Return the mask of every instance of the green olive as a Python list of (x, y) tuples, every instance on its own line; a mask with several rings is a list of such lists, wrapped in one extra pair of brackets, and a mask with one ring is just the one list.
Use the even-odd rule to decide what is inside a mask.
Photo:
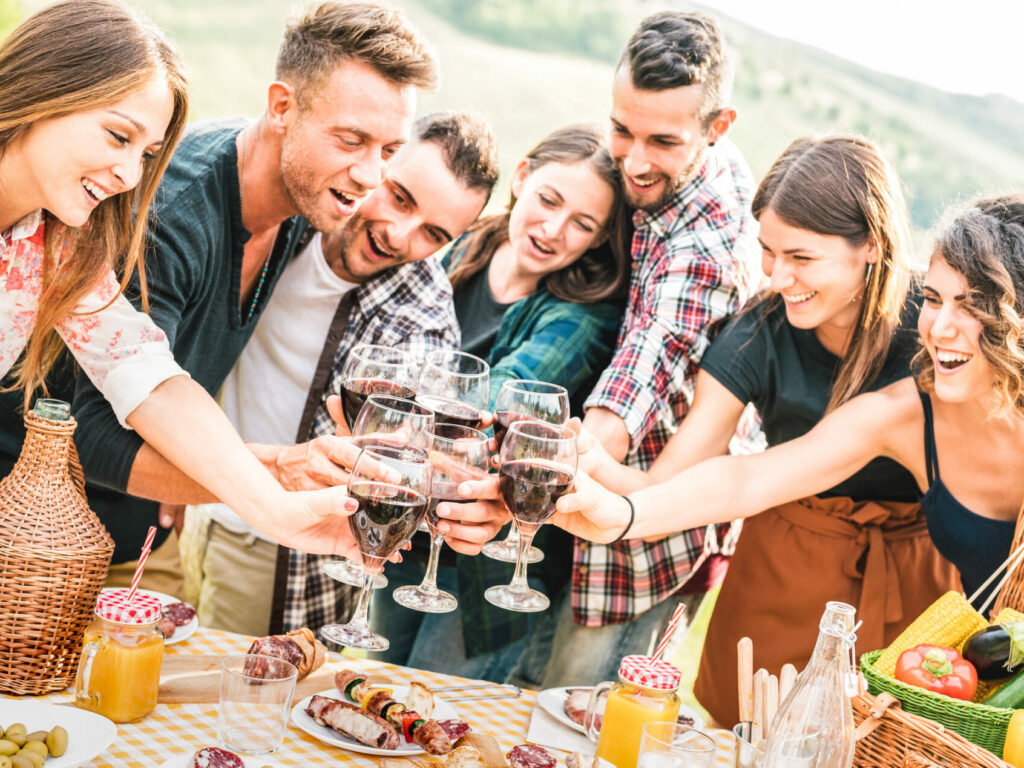
[(48, 748), (43, 741), (36, 739), (27, 742), (22, 748), (21, 752), (29, 751), (33, 751), (40, 755), (44, 759), (49, 756)]
[(20, 754), (9, 757), (12, 768), (37, 768), (32, 760), (27, 755)]
[(68, 746), (68, 733), (62, 726), (55, 726), (50, 732), (45, 741), (47, 747), (50, 755), (54, 757), (59, 757), (63, 756)]
[(19, 747), (24, 743), (27, 730), (25, 725), (20, 723), (15, 723), (8, 727), (5, 732), (4, 737), (6, 740), (14, 743)]
[(10, 756), (0, 756), (0, 768), (12, 768), (12, 764)]
[(19, 749), (18, 745), (5, 739), (0, 741), (0, 756), (9, 756), (17, 753)]
[(33, 767), (34, 768), (41, 768), (47, 758), (34, 749), (29, 749), (23, 748), (16, 757), (22, 757), (28, 759)]
[(40, 742), (44, 742), (48, 734), (48, 730), (39, 730), (26, 735), (26, 742), (30, 742), (35, 741)]

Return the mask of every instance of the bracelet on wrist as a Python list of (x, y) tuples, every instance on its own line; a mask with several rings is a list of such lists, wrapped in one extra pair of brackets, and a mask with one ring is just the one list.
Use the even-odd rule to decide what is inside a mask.
[(635, 507), (633, 502), (626, 494), (621, 497), (627, 502), (630, 511), (630, 515), (628, 523), (618, 537), (611, 542), (613, 544), (623, 540), (631, 529), (635, 521)]

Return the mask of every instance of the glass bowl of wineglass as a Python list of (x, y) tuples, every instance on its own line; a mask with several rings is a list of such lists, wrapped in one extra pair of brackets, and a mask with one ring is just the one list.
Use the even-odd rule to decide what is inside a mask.
[(349, 496), (359, 502), (359, 509), (349, 517), (349, 525), (361, 552), (364, 577), (353, 617), (347, 625), (333, 624), (321, 628), (321, 634), (325, 639), (343, 646), (374, 651), (388, 650), (388, 640), (370, 629), (367, 620), (368, 605), (374, 578), (389, 557), (412, 537), (427, 512), (431, 492), (432, 464), (425, 451), (410, 447), (371, 445), (363, 448), (353, 468), (348, 485)]
[(518, 527), (519, 533), (519, 548), (515, 571), (510, 584), (492, 587), (485, 591), (485, 599), (496, 606), (510, 610), (529, 612), (545, 610), (550, 604), (547, 597), (529, 587), (526, 578), (527, 556), (533, 538), (539, 527), (553, 515), (557, 500), (572, 488), (577, 466), (578, 453), (576, 435), (569, 427), (555, 425), (540, 421), (515, 421), (508, 427), (499, 457), (499, 490)]
[(489, 382), (489, 366), (484, 360), (471, 354), (452, 350), (435, 350), (428, 355), (420, 373), (415, 400), (435, 412), (436, 423), (458, 424), (475, 429), (481, 429), (482, 413), (488, 408), (490, 391)]
[(370, 394), (382, 394), (409, 399), (414, 398), (417, 372), (415, 361), (412, 355), (405, 351), (385, 346), (368, 344), (357, 344), (349, 353), (342, 368), (340, 392), (344, 417), (350, 432), (358, 414)]

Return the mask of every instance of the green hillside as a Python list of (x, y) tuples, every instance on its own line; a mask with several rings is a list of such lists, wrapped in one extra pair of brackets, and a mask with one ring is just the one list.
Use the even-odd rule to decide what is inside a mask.
[[(738, 58), (736, 100), (740, 115), (733, 134), (759, 176), (792, 138), (809, 133), (855, 130), (879, 141), (905, 181), (916, 226), (925, 229), (948, 203), (984, 192), (1024, 189), (1024, 106), (1005, 98), (960, 96), (872, 71), (812, 48), (766, 35), (729, 19), (721, 19)], [(586, 4), (567, 0), (392, 0), (421, 28), (439, 52), (444, 77), (439, 91), (421, 98), (421, 111), (442, 107), (475, 108), (490, 119), (500, 139), (504, 169), (507, 173), (521, 153), (551, 128), (578, 120), (607, 120), (612, 63), (634, 20), (651, 5), (640, 0), (590, 0)], [(181, 47), (192, 77), (194, 118), (260, 113), (283, 23), (293, 6), (285, 0), (137, 0)], [(26, 12), (44, 6), (47, 0), (21, 0)], [(577, 56), (558, 48), (583, 52)]]

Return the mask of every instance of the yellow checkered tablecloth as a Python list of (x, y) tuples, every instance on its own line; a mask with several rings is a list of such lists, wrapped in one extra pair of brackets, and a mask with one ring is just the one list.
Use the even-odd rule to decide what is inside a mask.
[[(83, 768), (155, 768), (171, 757), (194, 753), (199, 747), (216, 744), (217, 704), (159, 704), (152, 714), (138, 723), (119, 725), (116, 739), (110, 748), (89, 762), (83, 764)], [(525, 741), (531, 714), (535, 704), (535, 692), (524, 690), (518, 698), (457, 702), (453, 704), (459, 715), (476, 730), (494, 735), (505, 751)], [(350, 752), (320, 742), (291, 724), (282, 747), (268, 759), (282, 767), (311, 768), (344, 764), (359, 768), (376, 768), (382, 759)], [(188, 640), (167, 647), (166, 654), (190, 653), (203, 655), (245, 653), (251, 642), (251, 638), (221, 631), (199, 628)], [(405, 684), (417, 680), (431, 687), (444, 687), (472, 682), (453, 676), (401, 667), (365, 659), (346, 659), (347, 663)], [(730, 732), (714, 731), (719, 747), (715, 762), (716, 768), (733, 764), (733, 740)], [(72, 696), (68, 690), (37, 698), (55, 703), (70, 703)], [(340, 660), (340, 656), (331, 653), (331, 660)]]

